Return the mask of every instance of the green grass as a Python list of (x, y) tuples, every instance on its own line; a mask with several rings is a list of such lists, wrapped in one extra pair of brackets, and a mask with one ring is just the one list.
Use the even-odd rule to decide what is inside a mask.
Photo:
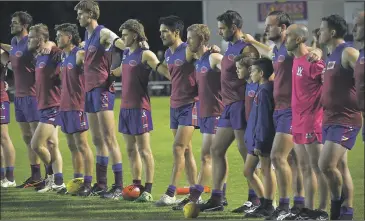
[[(67, 196), (58, 196), (54, 193), (38, 194), (32, 189), (16, 189), (1, 189), (1, 219), (8, 219), (77, 219), (183, 219), (183, 212), (174, 212), (167, 208), (158, 208), (151, 204), (137, 204), (132, 202), (103, 200), (96, 198), (82, 198)], [(155, 159), (155, 180), (153, 186), (153, 194), (155, 201), (163, 194), (169, 184), (172, 165), (172, 134), (169, 128), (169, 99), (165, 97), (153, 97), (152, 103), (154, 130), (151, 134), (151, 144)], [(247, 198), (247, 185), (242, 173), (243, 163), (234, 143), (228, 151), (230, 168), (229, 172), (227, 196), (229, 205), (225, 212), (210, 214), (201, 213), (199, 218), (208, 219), (241, 219), (243, 215), (235, 215), (229, 212), (243, 203)], [(364, 220), (364, 148), (359, 135), (356, 145), (353, 150), (349, 152), (349, 163), (355, 187), (355, 220)], [(9, 132), (17, 152), (15, 176), (19, 185), (30, 174), (30, 170), (25, 146), (22, 139), (19, 127), (15, 122), (13, 105), (11, 108), (11, 121)], [(73, 174), (70, 153), (68, 149), (64, 135), (60, 132), (59, 139), (64, 165), (64, 177), (66, 182), (72, 178)], [(116, 131), (120, 147), (122, 151), (124, 166), (124, 184), (129, 185), (132, 180), (124, 144), (121, 134)], [(201, 138), (200, 131), (195, 131), (193, 138), (193, 146), (196, 160), (199, 168)], [(115, 102), (115, 122), (118, 122), (120, 99)], [(109, 164), (109, 184), (113, 183), (113, 175)], [(180, 186), (188, 185), (184, 176), (180, 180)], [(207, 199), (210, 195), (204, 194), (203, 198)], [(89, 143), (92, 147), (91, 137), (89, 135)]]

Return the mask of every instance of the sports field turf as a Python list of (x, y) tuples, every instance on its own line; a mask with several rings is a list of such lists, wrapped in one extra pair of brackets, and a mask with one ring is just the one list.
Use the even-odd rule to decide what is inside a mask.
[[(64, 219), (156, 219), (184, 219), (182, 212), (173, 212), (169, 207), (163, 208), (156, 207), (152, 204), (137, 204), (132, 202), (122, 201), (104, 200), (92, 197), (86, 198), (67, 196), (59, 196), (53, 192), (42, 194), (37, 193), (32, 189), (13, 189), (1, 189), (1, 219), (38, 219), (48, 220), (55, 219), (59, 220)], [(154, 154), (156, 168), (154, 185), (152, 189), (154, 200), (158, 200), (169, 184), (172, 167), (172, 134), (169, 128), (169, 99), (165, 97), (153, 97), (152, 102), (152, 111), (154, 126), (154, 130), (151, 135), (151, 144)], [(216, 213), (201, 213), (198, 218), (209, 219), (241, 219), (242, 215), (236, 215), (229, 212), (240, 205), (247, 199), (247, 185), (242, 174), (243, 162), (234, 143), (228, 152), (229, 164), (229, 175), (227, 187), (227, 196), (229, 205), (224, 212)], [(355, 220), (364, 220), (364, 148), (359, 134), (356, 145), (353, 150), (349, 152), (349, 163), (355, 187)], [(13, 104), (11, 110), (11, 122), (9, 132), (17, 152), (16, 157), (15, 177), (18, 185), (30, 175), (27, 157), (26, 148), (22, 139), (19, 127), (15, 121)], [(60, 148), (62, 153), (64, 165), (64, 176), (65, 182), (69, 181), (73, 175), (70, 152), (68, 149), (64, 135), (59, 131)], [(117, 133), (118, 141), (123, 154), (124, 186), (131, 184), (132, 178), (130, 173), (128, 160), (121, 134)], [(196, 160), (200, 168), (200, 154), (201, 136), (199, 131), (195, 131), (193, 138), (193, 146)], [(118, 122), (120, 99), (115, 101), (115, 122)], [(114, 180), (110, 165), (109, 163), (108, 184), (112, 184)], [(180, 187), (187, 184), (185, 178), (181, 176)], [(208, 199), (209, 195), (204, 193), (203, 198)], [(89, 143), (92, 147), (91, 138), (89, 134)], [(42, 170), (42, 177), (45, 171)]]

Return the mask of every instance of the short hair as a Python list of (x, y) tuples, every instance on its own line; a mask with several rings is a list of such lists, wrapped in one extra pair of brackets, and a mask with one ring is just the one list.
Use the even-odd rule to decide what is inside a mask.
[(182, 37), (183, 36), (184, 24), (183, 20), (179, 17), (177, 16), (172, 15), (165, 17), (161, 17), (159, 20), (159, 25), (166, 25), (169, 29), (169, 30), (174, 32), (174, 31), (178, 30), (179, 32), (180, 37)]
[(206, 45), (208, 44), (210, 37), (210, 31), (207, 25), (203, 24), (193, 24), (187, 28), (187, 31), (192, 31), (196, 33), (196, 35), (198, 35), (204, 43)]
[(49, 31), (47, 25), (41, 23), (37, 23), (39, 24), (36, 24), (30, 27), (30, 31), (34, 30), (35, 31), (37, 36), (41, 36), (43, 37), (45, 42), (49, 40)]
[(290, 17), (286, 12), (280, 11), (273, 11), (269, 13), (268, 16), (276, 16), (277, 22), (278, 20), (278, 25), (280, 26), (284, 24), (287, 28), (288, 27), (292, 24), (292, 21)]
[(336, 32), (336, 36), (335, 34), (334, 38), (344, 38), (347, 32), (347, 24), (344, 18), (336, 14), (331, 14), (333, 15), (327, 16), (322, 18), (322, 21), (326, 21), (329, 29), (331, 30), (335, 30)]
[(30, 26), (33, 25), (33, 20), (32, 16), (28, 13), (24, 11), (17, 11), (11, 15), (11, 18), (18, 17), (21, 24), (24, 25), (28, 25), (27, 29), (28, 27), (28, 30)]
[(87, 12), (92, 12), (92, 18), (98, 20), (100, 16), (100, 12), (99, 5), (96, 1), (90, 0), (81, 0), (74, 8), (75, 11), (80, 10)]
[(137, 34), (138, 35), (138, 39), (136, 39), (140, 42), (141, 41), (147, 41), (147, 38), (145, 34), (144, 27), (138, 20), (134, 19), (129, 19), (123, 23), (120, 27), (119, 30), (120, 32), (124, 29), (131, 31)]
[(221, 22), (228, 26), (228, 27), (232, 27), (233, 23), (239, 29), (241, 29), (243, 25), (243, 19), (239, 13), (235, 11), (231, 10), (227, 10), (227, 11), (217, 17), (217, 21)]
[(78, 26), (76, 24), (66, 23), (62, 23), (64, 24), (56, 25), (54, 29), (56, 32), (59, 31), (65, 32), (71, 35), (72, 37), (72, 44), (76, 45), (77, 46), (81, 42), (81, 38), (78, 31)]
[(271, 75), (272, 75), (274, 71), (272, 61), (270, 59), (263, 57), (264, 58), (260, 58), (253, 62), (253, 65), (255, 65), (259, 67), (263, 72), (263, 76), (265, 79), (269, 79)]
[(240, 63), (242, 65), (247, 67), (247, 68), (252, 65), (253, 65), (254, 61), (255, 61), (260, 58), (260, 54), (256, 51), (254, 52), (244, 52), (241, 54), (235, 57), (234, 61)]

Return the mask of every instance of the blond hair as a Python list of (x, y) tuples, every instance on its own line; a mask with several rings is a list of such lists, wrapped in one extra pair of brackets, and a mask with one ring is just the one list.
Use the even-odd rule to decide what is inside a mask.
[(187, 28), (187, 31), (191, 31), (195, 33), (196, 35), (200, 37), (200, 38), (204, 44), (205, 45), (207, 45), (209, 41), (210, 37), (210, 31), (207, 25), (203, 24), (193, 24)]

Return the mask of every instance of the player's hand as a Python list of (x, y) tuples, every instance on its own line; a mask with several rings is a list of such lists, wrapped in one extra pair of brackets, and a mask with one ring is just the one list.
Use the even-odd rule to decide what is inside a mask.
[(149, 48), (149, 43), (148, 45), (147, 41), (141, 41), (140, 43), (139, 41), (139, 46), (143, 49), (144, 49), (148, 50)]
[(5, 81), (4, 80), (5, 88), (4, 88), (6, 92), (9, 88), (9, 86), (7, 82)]
[(83, 41), (79, 43), (79, 47), (82, 48), (86, 47), (85, 46), (85, 41)]
[(322, 58), (322, 54), (323, 54), (322, 50), (318, 48), (314, 49), (310, 52), (309, 53), (307, 56), (307, 60), (310, 62), (315, 62), (321, 59)]
[(261, 156), (262, 155), (261, 150), (260, 150), (256, 148), (254, 150), (254, 154), (258, 156)]
[(209, 49), (211, 53), (220, 53), (221, 51), (221, 49), (216, 45), (212, 45)]
[(247, 43), (251, 43), (251, 42), (255, 41), (254, 37), (249, 34), (243, 33), (243, 35), (241, 37), (243, 40), (244, 41)]
[(56, 46), (56, 45), (55, 43), (51, 41), (47, 41), (45, 44), (44, 48), (39, 52), (42, 54), (50, 54), (50, 53), (52, 49), (52, 47)]

